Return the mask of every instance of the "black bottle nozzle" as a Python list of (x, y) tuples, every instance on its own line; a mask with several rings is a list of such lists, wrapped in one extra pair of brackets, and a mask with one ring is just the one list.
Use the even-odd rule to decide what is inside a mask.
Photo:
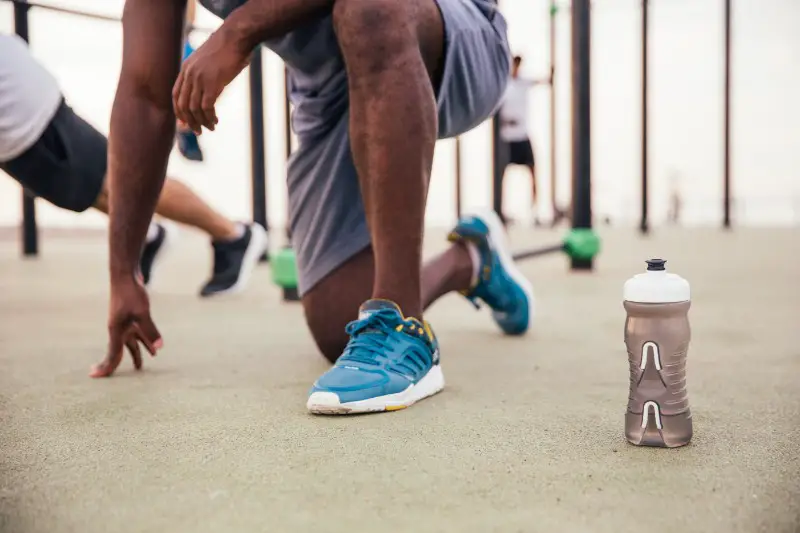
[(646, 260), (647, 266), (647, 271), (665, 271), (665, 266), (666, 260), (662, 259), (650, 259)]

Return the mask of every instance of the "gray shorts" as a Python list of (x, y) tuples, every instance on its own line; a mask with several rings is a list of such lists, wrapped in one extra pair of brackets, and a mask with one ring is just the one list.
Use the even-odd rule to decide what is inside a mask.
[[(285, 60), (289, 69), (290, 97), (295, 108), (292, 119), (293, 128), (299, 139), (298, 147), (289, 162), (288, 179), (290, 223), (298, 263), (300, 292), (305, 292), (357, 253), (369, 246), (370, 242), (356, 171), (352, 160), (348, 132), (348, 91), (344, 65), (329, 16), (267, 45)], [(437, 0), (444, 21), (446, 38), (444, 72), (438, 95), (439, 138), (455, 137), (474, 128), (494, 113), (504, 93), (510, 69), (510, 56), (506, 33), (506, 23), (492, 0)]]

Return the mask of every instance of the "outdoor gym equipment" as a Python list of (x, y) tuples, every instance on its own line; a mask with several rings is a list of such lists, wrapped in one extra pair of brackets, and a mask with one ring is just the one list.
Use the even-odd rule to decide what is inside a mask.
[(289, 247), (284, 247), (277, 252), (271, 259), (272, 273), (272, 279), (275, 284), (282, 288), (283, 298), (284, 301), (299, 301), (298, 280), (295, 254), (293, 249)]
[(600, 240), (598, 235), (590, 228), (573, 228), (567, 234), (562, 242), (556, 245), (549, 246), (518, 252), (513, 255), (514, 260), (522, 260), (558, 252), (564, 252), (571, 260), (586, 261), (590, 261), (600, 252)]

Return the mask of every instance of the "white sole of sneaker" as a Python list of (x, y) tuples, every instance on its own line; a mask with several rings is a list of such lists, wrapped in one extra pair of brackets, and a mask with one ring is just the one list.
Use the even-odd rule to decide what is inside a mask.
[(327, 415), (342, 415), (401, 410), (408, 407), (421, 400), (440, 392), (445, 386), (441, 365), (436, 365), (418, 382), (410, 386), (402, 392), (353, 402), (341, 403), (337, 394), (330, 392), (316, 392), (310, 395), (306, 405), (308, 409), (312, 414)]
[(251, 239), (243, 257), (242, 266), (238, 279), (229, 289), (215, 293), (214, 296), (229, 295), (240, 293), (244, 290), (249, 282), (253, 272), (261, 257), (267, 249), (268, 245), (268, 239), (266, 231), (260, 224), (254, 223), (249, 226), (251, 230)]
[(466, 216), (474, 216), (484, 221), (489, 229), (489, 238), (494, 245), (498, 253), (500, 261), (512, 280), (518, 284), (526, 295), (529, 304), (528, 327), (529, 330), (534, 318), (535, 306), (535, 299), (532, 284), (519, 269), (516, 265), (512, 255), (506, 232), (501, 220), (493, 210), (481, 210), (483, 211), (473, 212)]

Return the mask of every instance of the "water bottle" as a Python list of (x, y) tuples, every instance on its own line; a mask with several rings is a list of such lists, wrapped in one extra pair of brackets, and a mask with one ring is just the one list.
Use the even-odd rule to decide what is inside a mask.
[(626, 311), (625, 336), (630, 368), (630, 390), (625, 422), (627, 440), (635, 446), (678, 447), (690, 443), (693, 431), (686, 385), (686, 363), (690, 334), (688, 311), (690, 307), (690, 287), (688, 282), (680, 276), (666, 271), (664, 259), (649, 259), (646, 271), (631, 278), (624, 285), (624, 307)]

